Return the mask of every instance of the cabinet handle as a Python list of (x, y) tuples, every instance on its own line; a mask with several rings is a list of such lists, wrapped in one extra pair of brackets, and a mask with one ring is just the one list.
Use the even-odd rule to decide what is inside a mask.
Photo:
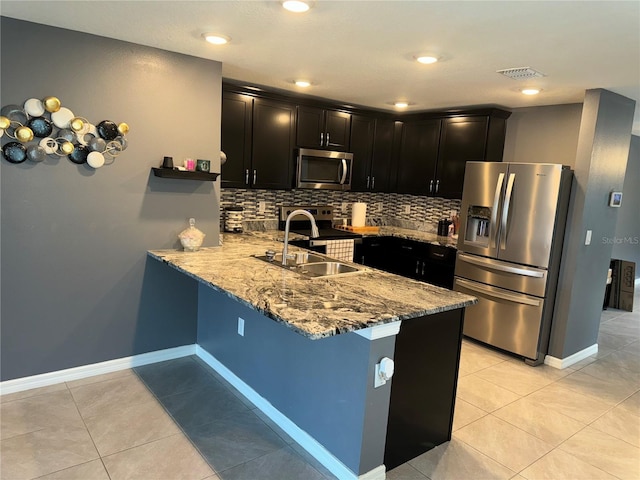
[(324, 138), (324, 133), (321, 133), (320, 136), (320, 144), (321, 148), (323, 146)]
[(366, 184), (366, 188), (369, 189), (370, 185), (370, 176), (367, 176)]
[(374, 189), (375, 187), (375, 177), (372, 177), (371, 185), (371, 189)]
[(425, 274), (425, 267), (426, 263), (424, 261), (422, 264), (421, 275), (424, 276)]
[(257, 170), (254, 169), (253, 174), (253, 182), (254, 186), (256, 184), (257, 176)]
[(432, 193), (433, 191), (433, 180), (430, 180), (429, 187), (429, 193)]
[(419, 274), (419, 270), (420, 262), (419, 260), (416, 260), (416, 265), (415, 274), (417, 275)]
[(249, 185), (249, 169), (246, 169), (245, 172), (245, 184), (248, 185)]
[(326, 142), (325, 146), (329, 146), (330, 144), (330, 135), (328, 131), (326, 134)]
[(437, 193), (439, 189), (439, 186), (440, 180), (438, 180), (436, 181), (436, 185), (435, 192)]

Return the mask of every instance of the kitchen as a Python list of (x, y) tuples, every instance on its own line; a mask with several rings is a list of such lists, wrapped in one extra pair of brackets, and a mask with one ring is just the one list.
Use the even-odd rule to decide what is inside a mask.
[[(197, 294), (192, 283), (144, 257), (148, 249), (178, 247), (177, 236), (192, 215), (210, 242), (217, 237), (220, 220), (215, 198), (223, 194), (218, 183), (164, 182), (149, 176), (151, 166), (159, 166), (162, 156), (211, 158), (211, 151), (219, 151), (218, 133), (220, 113), (221, 67), (216, 63), (155, 50), (37, 26), (29, 26), (33, 35), (8, 29), (3, 22), (3, 105), (39, 95), (56, 94), (67, 105), (98, 121), (106, 118), (131, 123), (130, 148), (111, 165), (86, 176), (77, 172), (74, 166), (61, 161), (17, 167), (2, 163), (3, 221), (3, 380), (25, 377), (194, 343)], [(561, 142), (554, 136), (543, 148), (553, 149), (547, 156), (559, 156), (557, 148), (568, 150), (568, 159), (575, 155), (581, 111), (580, 104), (516, 111), (509, 120), (509, 128), (521, 126), (516, 143), (508, 135), (505, 150), (505, 160), (526, 148), (526, 131), (564, 128)], [(76, 68), (73, 83), (57, 57), (45, 55), (24, 71), (24, 57), (5, 67), (16, 39), (26, 43), (39, 35), (55, 39), (63, 52), (83, 47), (93, 60), (103, 62), (89, 70)], [(88, 106), (82, 85), (92, 85), (92, 106)], [(526, 126), (527, 118), (545, 116), (544, 126), (534, 119)], [(627, 187), (624, 196), (633, 202), (633, 192)], [(170, 97), (162, 92), (180, 90)], [(113, 66), (114, 51), (120, 63)], [(103, 68), (102, 76), (91, 74)], [(20, 70), (25, 78), (11, 73)], [(357, 200), (348, 195), (347, 203)], [(166, 295), (158, 300), (156, 292)]]

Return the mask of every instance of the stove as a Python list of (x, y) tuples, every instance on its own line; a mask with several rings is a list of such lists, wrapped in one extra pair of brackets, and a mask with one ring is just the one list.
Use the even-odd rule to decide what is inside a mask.
[(334, 210), (332, 206), (284, 206), (280, 208), (279, 230), (285, 230), (286, 219), (291, 212), (298, 209), (305, 210), (313, 216), (316, 222), (320, 235), (316, 238), (311, 238), (311, 227), (309, 219), (306, 216), (298, 215), (292, 218), (290, 222), (290, 231), (299, 234), (310, 237), (311, 246), (320, 244), (318, 242), (329, 240), (361, 239), (362, 235), (344, 230), (333, 228), (334, 214)]

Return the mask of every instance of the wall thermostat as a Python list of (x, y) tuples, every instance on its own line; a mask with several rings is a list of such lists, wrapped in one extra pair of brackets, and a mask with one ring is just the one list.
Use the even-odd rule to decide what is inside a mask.
[(610, 195), (609, 202), (609, 206), (612, 207), (619, 207), (621, 206), (623, 193), (621, 192), (611, 192)]

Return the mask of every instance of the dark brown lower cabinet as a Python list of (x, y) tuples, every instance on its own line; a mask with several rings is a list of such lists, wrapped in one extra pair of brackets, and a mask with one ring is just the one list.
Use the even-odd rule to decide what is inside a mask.
[(458, 374), (464, 315), (465, 308), (403, 321), (396, 339), (394, 359), (395, 365), (395, 372), (392, 379), (389, 413), (384, 460), (386, 469), (390, 470), (451, 439)]

